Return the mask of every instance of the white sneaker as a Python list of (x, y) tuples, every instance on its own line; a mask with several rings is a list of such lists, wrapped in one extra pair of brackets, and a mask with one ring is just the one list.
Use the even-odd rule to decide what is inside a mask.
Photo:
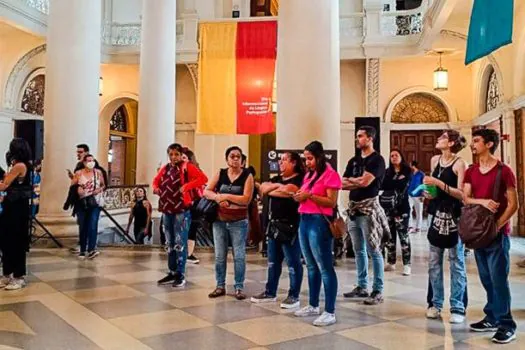
[(320, 315), (320, 311), (319, 307), (314, 307), (310, 305), (304, 307), (293, 314), (297, 317), (304, 317), (315, 316)]
[(426, 317), (430, 319), (439, 319), (441, 316), (441, 311), (438, 309), (434, 307), (429, 307), (431, 308), (428, 308), (426, 313)]
[(404, 265), (403, 270), (403, 275), (406, 276), (410, 276), (411, 274), (411, 266), (409, 265)]
[(10, 282), (4, 289), (10, 291), (19, 290), (25, 287), (26, 285), (24, 278), (13, 278)]
[(2, 276), (0, 279), (0, 289), (4, 289), (7, 285), (9, 285), (11, 281), (11, 277), (6, 276)]
[(329, 313), (325, 311), (321, 316), (316, 319), (313, 323), (314, 326), (323, 327), (331, 325), (336, 323), (336, 319), (335, 314)]
[(386, 264), (384, 270), (385, 271), (389, 272), (394, 271), (395, 271), (396, 268), (395, 265), (390, 264)]
[(460, 314), (454, 313), (452, 313), (450, 317), (449, 322), (452, 324), (460, 324), (465, 322), (465, 316)]

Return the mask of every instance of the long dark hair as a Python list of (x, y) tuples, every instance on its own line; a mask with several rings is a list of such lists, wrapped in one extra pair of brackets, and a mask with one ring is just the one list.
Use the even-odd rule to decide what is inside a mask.
[[(399, 149), (395, 148), (391, 150), (389, 154), (391, 156), (392, 152), (397, 152), (400, 156), (401, 160), (400, 167), (400, 173), (404, 174), (405, 173), (410, 173), (411, 169), (409, 165), (406, 161), (403, 154)], [(393, 177), (395, 174), (395, 167), (390, 160), (390, 162), (389, 166), (386, 172), (387, 175)]]
[(28, 143), (25, 139), (21, 138), (14, 138), (9, 145), (9, 157), (11, 161), (15, 161), (26, 164), (26, 166), (29, 166), (32, 160), (32, 152), (30, 147)]
[(290, 157), (291, 161), (295, 163), (294, 169), (294, 173), (301, 175), (305, 175), (305, 169), (303, 161), (300, 155), (296, 152), (289, 151), (284, 153)]
[(139, 186), (135, 188), (134, 191), (135, 198), (134, 201), (137, 202), (136, 191), (141, 190), (143, 190), (144, 194), (144, 196), (143, 200), (148, 200), (147, 197), (147, 192), (145, 188), (141, 186)]
[(317, 176), (310, 182), (309, 187), (311, 191), (314, 185), (327, 169), (327, 164), (324, 149), (322, 143), (318, 141), (313, 141), (305, 147), (305, 151), (310, 152), (314, 157), (316, 161), (316, 169), (313, 171), (308, 169), (308, 178), (312, 177), (315, 172)]

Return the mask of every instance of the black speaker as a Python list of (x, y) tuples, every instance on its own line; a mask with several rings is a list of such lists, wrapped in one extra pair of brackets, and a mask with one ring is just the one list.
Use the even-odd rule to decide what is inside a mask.
[(15, 125), (14, 136), (16, 137), (25, 139), (28, 142), (33, 154), (33, 160), (42, 160), (44, 155), (43, 151), (44, 143), (44, 125), (43, 121), (39, 120), (15, 120)]
[[(374, 149), (379, 153), (381, 153), (380, 146), (380, 118), (378, 117), (356, 117), (355, 120), (355, 131), (356, 135), (360, 127), (365, 126), (369, 126), (373, 127), (376, 131), (377, 132), (376, 137), (374, 140)], [(356, 155), (358, 151), (357, 147), (356, 146)]]

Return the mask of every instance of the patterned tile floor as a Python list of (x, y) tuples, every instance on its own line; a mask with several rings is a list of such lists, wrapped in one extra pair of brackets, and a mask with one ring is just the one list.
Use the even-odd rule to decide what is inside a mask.
[[(30, 285), (25, 289), (17, 292), (0, 291), (0, 349), (247, 349), (488, 349), (496, 346), (489, 341), (490, 336), (470, 333), (466, 325), (450, 325), (447, 321), (448, 311), (444, 311), (444, 321), (428, 320), (424, 317), (427, 276), (426, 239), (422, 236), (413, 236), (413, 276), (402, 277), (399, 271), (386, 273), (385, 303), (379, 306), (366, 306), (338, 298), (337, 310), (338, 324), (325, 328), (317, 328), (311, 325), (313, 318), (297, 319), (290, 312), (279, 309), (277, 304), (254, 305), (247, 301), (237, 301), (230, 296), (215, 300), (208, 299), (207, 294), (214, 288), (213, 254), (200, 252), (201, 265), (188, 265), (188, 284), (184, 289), (176, 290), (169, 286), (158, 287), (154, 282), (162, 276), (166, 265), (166, 255), (160, 252), (127, 251), (106, 249), (95, 261), (79, 261), (65, 250), (33, 250), (29, 256)], [(523, 241), (514, 240), (511, 284), (513, 296), (513, 312), (519, 326), (519, 339), (504, 349), (525, 349), (525, 269), (519, 269), (514, 264), (525, 252)], [(470, 305), (468, 311), (468, 321), (478, 321), (482, 316), (484, 293), (479, 282), (473, 257), (468, 256), (468, 269)], [(260, 255), (250, 254), (248, 258), (246, 292), (250, 295), (263, 290), (266, 277), (266, 262)], [(352, 288), (355, 281), (355, 268), (353, 260), (349, 259), (338, 264), (339, 294)], [(282, 277), (279, 294), (281, 299), (285, 296), (288, 282), (285, 268)], [(306, 279), (303, 283), (302, 301), (307, 301)], [(228, 282), (232, 283), (233, 266), (230, 261)]]

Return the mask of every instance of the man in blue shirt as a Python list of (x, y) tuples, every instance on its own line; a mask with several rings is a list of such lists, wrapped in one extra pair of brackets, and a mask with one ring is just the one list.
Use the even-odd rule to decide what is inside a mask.
[(424, 197), (413, 197), (412, 193), (417, 187), (423, 183), (423, 178), (425, 177), (425, 173), (418, 168), (418, 162), (419, 161), (415, 160), (411, 162), (412, 177), (408, 189), (411, 212), (411, 214), (414, 209), (416, 216), (415, 220), (410, 214), (411, 222), (409, 226), (409, 233), (417, 233), (421, 232), (423, 215), (423, 207)]

